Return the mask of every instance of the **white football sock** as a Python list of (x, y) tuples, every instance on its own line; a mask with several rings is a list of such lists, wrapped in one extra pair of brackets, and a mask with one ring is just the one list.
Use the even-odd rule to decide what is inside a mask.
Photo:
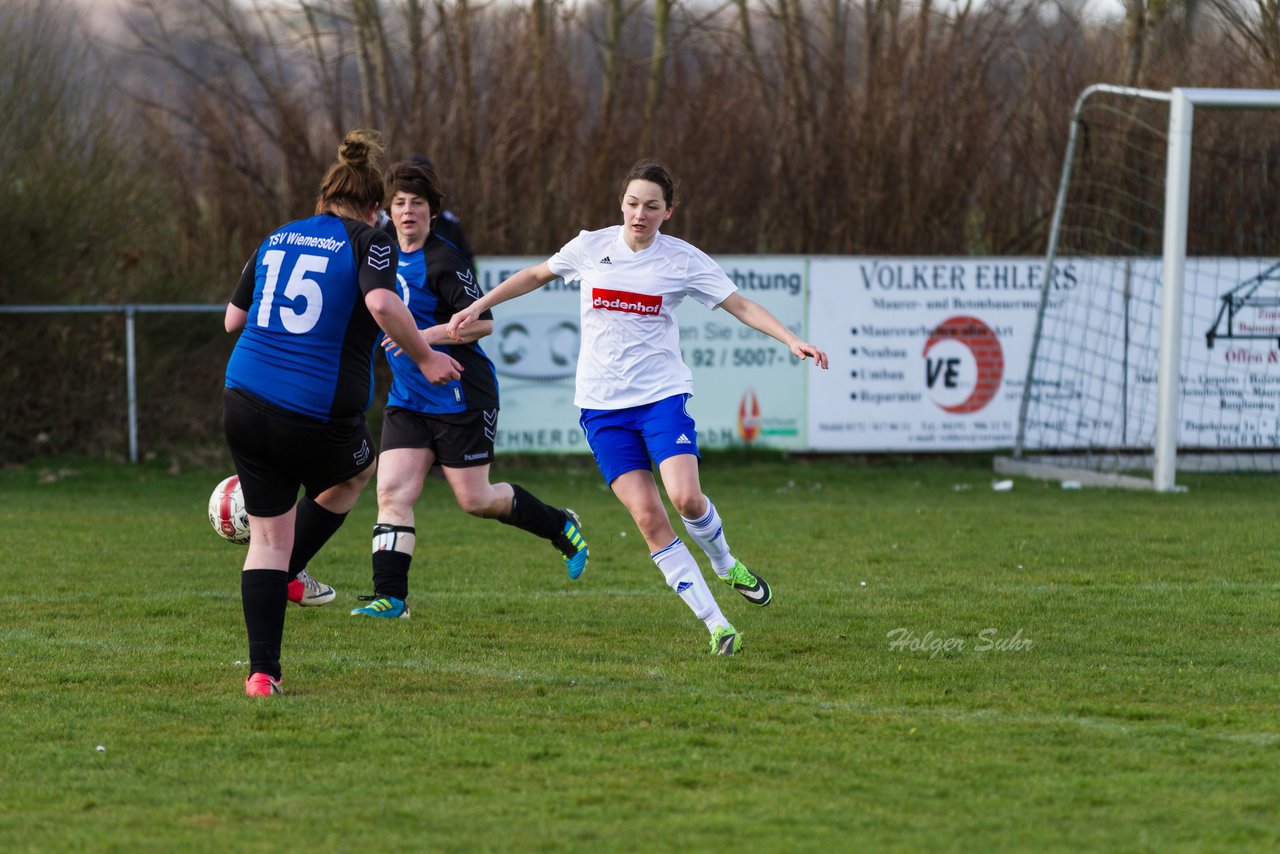
[(731, 553), (723, 534), (722, 521), (714, 505), (708, 497), (706, 513), (699, 519), (693, 520), (681, 517), (689, 534), (708, 556), (715, 571), (721, 578), (727, 578), (736, 561)]
[(729, 625), (709, 589), (691, 553), (678, 536), (671, 544), (650, 556), (664, 575), (668, 584), (695, 614), (700, 619), (705, 623), (709, 631)]

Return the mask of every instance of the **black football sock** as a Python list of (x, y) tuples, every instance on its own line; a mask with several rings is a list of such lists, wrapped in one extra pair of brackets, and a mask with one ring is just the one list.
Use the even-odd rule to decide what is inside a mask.
[(410, 549), (415, 538), (415, 528), (410, 526), (399, 526), (380, 523), (373, 528), (374, 549), (372, 555), (372, 568), (375, 596), (389, 596), (405, 600), (408, 594), (408, 575), (412, 559), (412, 551), (404, 551), (404, 539), (408, 541)]
[(321, 506), (309, 496), (305, 496), (298, 502), (295, 519), (294, 541), (289, 563), (288, 580), (293, 581), (324, 545), (341, 526), (347, 515), (330, 512)]
[(518, 484), (510, 484), (514, 492), (510, 517), (501, 518), (500, 521), (529, 532), (543, 539), (553, 540), (562, 533), (566, 515), (562, 510), (550, 507)]
[(251, 569), (241, 572), (242, 604), (249, 644), (249, 673), (262, 672), (276, 679), (281, 679), (280, 654), (287, 601), (288, 578), (285, 572), (273, 569)]

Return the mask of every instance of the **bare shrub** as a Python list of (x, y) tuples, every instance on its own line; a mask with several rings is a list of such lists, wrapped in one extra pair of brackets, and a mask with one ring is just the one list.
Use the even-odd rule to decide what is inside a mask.
[[(820, 253), (902, 255), (1038, 254), (1043, 249), (1073, 101), (1090, 83), (1263, 87), (1277, 84), (1277, 5), (1271, 0), (1130, 0), (1128, 18), (1085, 18), (1081, 0), (602, 0), (501, 3), (448, 0), (130, 0), (123, 34), (90, 42), (75, 30), (68, 1), (17, 0), (0, 7), (0, 145), (0, 189), (11, 246), (0, 258), (0, 298), (7, 302), (224, 301), (244, 261), (268, 229), (311, 211), (320, 174), (346, 129), (371, 124), (383, 130), (394, 157), (427, 154), (445, 179), (447, 198), (480, 254), (548, 255), (578, 231), (617, 222), (617, 179), (637, 158), (660, 157), (682, 178), (681, 207), (668, 230), (716, 253)], [(7, 452), (38, 424), (62, 423), (44, 446), (90, 449), (112, 444), (101, 414), (119, 404), (118, 321), (26, 324), (20, 332), (75, 343), (98, 358), (72, 367), (35, 356), (30, 338), (4, 335), (0, 392), (22, 399), (1, 421)], [(216, 386), (229, 341), (209, 319), (145, 323), (152, 334), (144, 429), (152, 441), (195, 442), (216, 434)], [(1265, 222), (1275, 186), (1241, 186), (1232, 203)], [(58, 394), (35, 391), (34, 375), (58, 385)], [(1222, 129), (1214, 142), (1228, 152), (1237, 141)]]

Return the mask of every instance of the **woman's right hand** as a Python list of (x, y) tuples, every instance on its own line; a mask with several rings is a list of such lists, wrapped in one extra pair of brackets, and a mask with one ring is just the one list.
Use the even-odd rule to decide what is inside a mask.
[(418, 364), (419, 370), (432, 385), (440, 385), (459, 380), (463, 369), (461, 365), (455, 359), (444, 352), (428, 348), (428, 359)]
[(450, 337), (455, 340), (461, 340), (461, 330), (475, 320), (480, 313), (475, 307), (475, 303), (455, 313), (454, 313), (447, 325), (447, 332)]

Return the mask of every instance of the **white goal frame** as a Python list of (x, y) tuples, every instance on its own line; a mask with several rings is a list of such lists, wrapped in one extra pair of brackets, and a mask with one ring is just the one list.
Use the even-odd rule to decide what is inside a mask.
[[(1040, 302), (1020, 408), (1013, 458), (996, 458), (996, 471), (1050, 479), (1075, 479), (1097, 485), (1153, 489), (1160, 492), (1178, 491), (1176, 480), (1183, 300), (1188, 224), (1193, 122), (1196, 108), (1221, 109), (1280, 109), (1280, 90), (1181, 88), (1163, 91), (1099, 84), (1086, 88), (1076, 101), (1051, 225)], [(1157, 388), (1157, 415), (1151, 480), (1112, 473), (1097, 473), (1091, 476), (1088, 472), (1024, 460), (1025, 424), (1033, 388), (1032, 381), (1068, 190), (1082, 113), (1087, 99), (1098, 92), (1169, 102), (1162, 254), (1162, 293)]]

